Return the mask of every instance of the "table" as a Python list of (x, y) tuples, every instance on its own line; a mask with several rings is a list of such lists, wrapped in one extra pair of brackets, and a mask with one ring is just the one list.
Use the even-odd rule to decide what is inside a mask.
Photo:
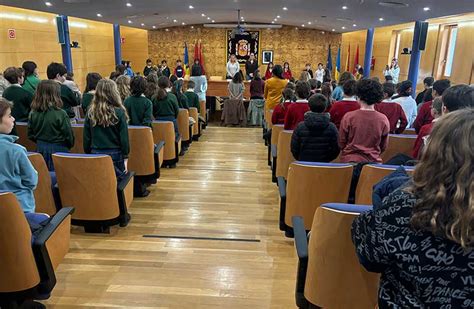
[[(225, 97), (229, 96), (228, 85), (230, 81), (225, 80), (219, 81), (214, 80), (214, 81), (209, 80), (208, 83), (208, 88), (206, 94), (206, 96), (216, 96)], [(246, 81), (245, 80), (244, 85), (245, 85), (244, 98), (249, 99), (250, 97), (250, 82)]]

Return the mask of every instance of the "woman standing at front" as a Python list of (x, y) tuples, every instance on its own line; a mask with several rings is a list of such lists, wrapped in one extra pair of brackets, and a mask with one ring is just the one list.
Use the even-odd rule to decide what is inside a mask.
[(227, 71), (226, 79), (232, 79), (236, 73), (238, 73), (240, 70), (240, 66), (236, 58), (235, 54), (231, 54), (230, 57), (230, 58), (226, 66), (226, 73)]
[(288, 81), (284, 79), (283, 74), (283, 68), (279, 65), (275, 65), (272, 72), (272, 78), (268, 79), (265, 83), (264, 95), (266, 103), (266, 110), (272, 110), (275, 106), (281, 102), (282, 96), (282, 92), (288, 82)]

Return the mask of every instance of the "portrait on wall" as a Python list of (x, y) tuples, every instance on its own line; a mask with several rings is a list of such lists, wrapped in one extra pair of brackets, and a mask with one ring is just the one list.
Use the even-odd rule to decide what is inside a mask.
[(246, 31), (240, 34), (232, 35), (232, 30), (227, 30), (227, 38), (228, 42), (227, 46), (227, 60), (231, 54), (235, 54), (238, 62), (241, 64), (245, 64), (245, 63), (249, 58), (251, 53), (254, 53), (256, 59), (258, 60), (259, 50), (259, 31)]
[(273, 51), (269, 50), (264, 50), (262, 53), (262, 64), (267, 64), (271, 62), (273, 62)]

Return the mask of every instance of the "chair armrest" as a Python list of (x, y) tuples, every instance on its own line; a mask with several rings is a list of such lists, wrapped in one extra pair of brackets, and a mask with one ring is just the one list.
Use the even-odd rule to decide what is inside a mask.
[(277, 177), (277, 183), (279, 191), (280, 197), (281, 198), (286, 198), (286, 181), (282, 176), (278, 176), (280, 177)]
[(294, 233), (295, 245), (298, 257), (300, 261), (300, 262), (305, 259), (307, 263), (308, 255), (308, 240), (306, 232), (304, 225), (304, 221), (302, 217), (300, 216), (293, 216), (292, 221)]
[(155, 145), (154, 153), (157, 154), (158, 154), (160, 150), (164, 147), (165, 143), (164, 141), (160, 141), (156, 144)]
[(59, 226), (66, 218), (68, 216), (75, 212), (73, 207), (66, 207), (61, 209), (51, 218), (51, 219), (49, 223), (42, 229), (40, 233), (36, 238), (33, 243), (33, 246), (40, 245), (44, 245), (46, 242), (56, 230)]
[(120, 180), (121, 181), (117, 183), (117, 190), (119, 191), (123, 191), (133, 177), (134, 175), (135, 177), (135, 172), (131, 171), (129, 171), (125, 176), (124, 178)]
[(275, 145), (271, 145), (271, 153), (272, 157), (276, 158), (277, 156), (277, 146)]

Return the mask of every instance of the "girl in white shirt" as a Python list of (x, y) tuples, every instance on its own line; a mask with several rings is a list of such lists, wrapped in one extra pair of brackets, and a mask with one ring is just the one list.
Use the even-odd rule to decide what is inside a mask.
[(236, 59), (236, 56), (233, 54), (232, 53), (226, 67), (227, 76), (225, 77), (228, 79), (232, 79), (236, 73), (240, 71), (240, 66)]

